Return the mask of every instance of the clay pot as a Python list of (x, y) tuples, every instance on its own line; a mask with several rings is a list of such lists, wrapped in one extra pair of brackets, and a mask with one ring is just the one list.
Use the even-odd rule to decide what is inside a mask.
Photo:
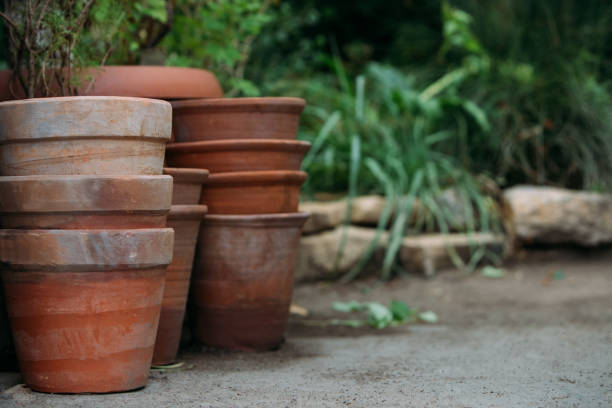
[(171, 107), (168, 102), (146, 99), (118, 97), (66, 97), (23, 100), (0, 103), (0, 176), (17, 176), (43, 174), (48, 175), (73, 175), (78, 174), (101, 175), (161, 175), (165, 148), (171, 132)]
[(172, 178), (168, 176), (10, 176), (0, 178), (0, 228), (25, 229), (111, 229), (134, 228), (156, 228), (165, 227), (167, 214), (170, 209), (172, 192)]
[(180, 167), (193, 167), (206, 168), (212, 173), (264, 170), (299, 170), (304, 156), (310, 147), (310, 143), (302, 141), (266, 139), (237, 139), (229, 140), (178, 143), (167, 145), (166, 160), (169, 165)]
[(142, 387), (146, 384), (153, 351), (165, 279), (165, 269), (172, 259), (173, 230), (165, 229), (108, 230), (0, 230), (0, 268), (5, 289), (7, 307), (23, 380), (31, 388), (37, 391), (57, 393), (99, 393), (131, 390)]
[[(125, 96), (172, 100), (179, 99), (208, 98), (223, 98), (223, 92), (216, 78), (211, 72), (201, 69), (177, 67), (155, 66), (105, 66), (83, 70), (79, 95), (98, 96)], [(9, 90), (10, 71), (0, 71), (0, 100), (10, 100), (15, 99)], [(17, 84), (13, 87), (19, 99), (25, 98), (22, 87)]]
[(159, 323), (152, 364), (157, 365), (169, 364), (175, 361), (179, 347), (194, 257), (200, 224), (206, 213), (206, 205), (173, 205), (168, 218), (168, 226), (174, 229), (175, 233), (174, 254), (172, 263), (167, 268), (166, 280)]
[(254, 171), (252, 172), (240, 172), (211, 174), (202, 193), (201, 204), (206, 204), (210, 214), (252, 214), (285, 213), (297, 212), (300, 190), (307, 177), (306, 173), (299, 171)]
[(171, 168), (167, 167), (163, 169), (164, 174), (172, 176), (173, 180), (173, 188), (172, 203), (173, 205), (192, 204), (198, 204), (200, 200), (202, 185), (207, 179), (209, 174), (208, 170), (193, 168)]
[(208, 140), (239, 139), (249, 138), (278, 139), (296, 139), (300, 116), (305, 106), (305, 100), (297, 98), (268, 98), (249, 98), (203, 99), (172, 102), (173, 112), (173, 129), (176, 142), (188, 142)]
[(235, 216), (229, 215), (208, 215), (201, 227), (195, 264), (190, 302), (193, 306), (194, 334), (197, 340), (207, 345), (223, 349), (254, 351), (274, 349), (282, 342), (290, 306), (293, 284), (293, 278), (302, 226), (308, 217), (308, 213), (290, 214), (254, 215)]

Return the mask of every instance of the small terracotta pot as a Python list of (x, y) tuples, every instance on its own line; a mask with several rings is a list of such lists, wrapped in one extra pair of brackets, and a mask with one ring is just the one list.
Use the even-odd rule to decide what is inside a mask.
[(63, 97), (22, 100), (0, 103), (0, 176), (47, 175), (161, 175), (165, 148), (171, 133), (171, 106), (167, 102), (148, 99), (117, 97)]
[(305, 106), (305, 100), (297, 98), (280, 98), (268, 97), (264, 98), (239, 98), (191, 100), (172, 102), (173, 112), (173, 127), (175, 142), (188, 142), (208, 140), (239, 139), (250, 138), (277, 139), (296, 139), (300, 116)]
[[(125, 96), (172, 100), (179, 99), (206, 98), (223, 98), (223, 92), (215, 76), (210, 72), (202, 69), (160, 66), (104, 66), (95, 68), (86, 69), (82, 71), (80, 95), (97, 96)], [(9, 83), (11, 71), (0, 71), (0, 100), (10, 100), (15, 99), (9, 89)], [(19, 84), (15, 82), (14, 90), (19, 100), (25, 97), (23, 90)], [(52, 83), (52, 87), (57, 85)]]
[(201, 196), (202, 185), (207, 179), (209, 174), (208, 170), (195, 168), (171, 168), (167, 167), (163, 169), (164, 174), (172, 176), (173, 180), (173, 186), (172, 205), (187, 205), (198, 204)]
[(201, 204), (206, 204), (210, 214), (254, 214), (287, 213), (296, 212), (298, 208), (300, 189), (307, 177), (306, 173), (299, 171), (253, 171), (251, 172), (240, 172), (211, 174), (202, 193)]
[(0, 177), (0, 228), (25, 229), (111, 229), (134, 228), (160, 228), (166, 226), (166, 217), (171, 206), (172, 188), (172, 177), (166, 176), (44, 176), (16, 176)]
[(208, 215), (201, 227), (195, 264), (190, 302), (193, 306), (194, 334), (197, 340), (207, 345), (224, 349), (252, 351), (268, 350), (278, 347), (283, 338), (291, 301), (293, 278), (302, 226), (308, 217), (308, 213), (233, 216), (229, 215)]
[(227, 140), (196, 142), (176, 143), (168, 145), (166, 152), (166, 160), (169, 165), (180, 167), (193, 167), (206, 168), (212, 173), (264, 170), (299, 170), (304, 156), (310, 147), (310, 143), (304, 141), (265, 139), (236, 139)]
[(5, 289), (7, 307), (23, 380), (31, 388), (37, 391), (57, 393), (95, 393), (125, 391), (142, 387), (146, 384), (154, 346), (165, 279), (165, 269), (172, 259), (173, 229), (139, 229), (135, 230), (0, 230), (0, 268)]
[(175, 361), (180, 342), (185, 310), (197, 239), (201, 221), (206, 213), (206, 205), (173, 205), (168, 218), (168, 226), (174, 229), (175, 233), (174, 254), (172, 263), (167, 267), (166, 281), (163, 298), (160, 318), (152, 363), (154, 365), (162, 365), (171, 363)]

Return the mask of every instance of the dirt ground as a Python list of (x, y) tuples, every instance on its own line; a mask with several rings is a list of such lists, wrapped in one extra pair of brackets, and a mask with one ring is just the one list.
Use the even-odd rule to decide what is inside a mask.
[[(121, 394), (72, 396), (39, 394), (18, 385), (19, 374), (0, 372), (0, 406), (7, 407), (326, 407), (612, 407), (612, 250), (582, 251), (531, 251), (527, 257), (517, 257), (504, 278), (498, 279), (448, 272), (429, 280), (416, 277), (401, 278), (386, 285), (377, 285), (372, 281), (363, 281), (344, 286), (323, 283), (302, 285), (296, 288), (294, 301), (312, 312), (308, 318), (292, 316), (286, 342), (278, 351), (257, 354), (189, 351), (179, 357), (186, 365), (181, 369), (153, 373), (145, 390)], [(440, 318), (438, 324), (417, 324), (381, 329), (311, 326), (303, 322), (338, 317), (330, 307), (335, 300), (376, 300), (387, 303), (392, 299), (400, 299), (421, 310), (434, 310)]]

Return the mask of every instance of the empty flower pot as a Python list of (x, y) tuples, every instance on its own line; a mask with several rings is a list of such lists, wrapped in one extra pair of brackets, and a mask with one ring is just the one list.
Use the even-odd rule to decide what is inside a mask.
[(91, 95), (128, 96), (169, 100), (201, 98), (223, 98), (223, 92), (219, 83), (214, 75), (209, 70), (181, 67), (155, 66), (133, 66), (105, 66), (86, 70), (85, 75), (91, 75), (95, 80), (89, 90), (82, 94)]
[(172, 189), (172, 177), (163, 175), (155, 176), (14, 176), (0, 177), (0, 228), (23, 229), (111, 229), (134, 228), (156, 228), (165, 227), (167, 215), (171, 205)]
[(200, 200), (202, 186), (208, 177), (209, 173), (208, 170), (195, 168), (171, 168), (167, 167), (163, 169), (164, 174), (172, 176), (173, 180), (173, 186), (172, 205), (187, 205), (198, 204)]
[(154, 365), (162, 365), (174, 362), (178, 351), (181, 335), (196, 245), (200, 224), (206, 213), (206, 205), (173, 205), (168, 218), (168, 227), (174, 228), (175, 234), (173, 262), (167, 267), (166, 280), (158, 329), (152, 363)]
[(98, 393), (124, 391), (142, 387), (146, 384), (156, 335), (165, 278), (165, 269), (172, 259), (173, 241), (173, 229), (109, 230), (0, 230), (0, 269), (5, 289), (6, 302), (23, 380), (29, 387), (37, 391), (56, 393)]
[[(179, 67), (134, 65), (130, 66), (107, 66), (85, 69), (80, 74), (79, 95), (90, 96), (121, 96), (149, 98), (170, 100), (200, 98), (223, 98), (223, 92), (220, 85), (215, 76), (211, 72), (201, 69)], [(11, 71), (4, 70), (0, 72), (0, 100), (10, 100), (15, 99), (10, 90)], [(25, 95), (17, 79), (13, 78), (12, 88), (18, 99), (23, 99)], [(51, 82), (50, 86), (53, 90), (58, 84)]]
[(173, 112), (173, 129), (175, 142), (188, 142), (210, 140), (256, 138), (271, 139), (296, 139), (300, 116), (305, 106), (305, 100), (297, 98), (271, 97), (257, 98), (200, 99), (172, 102)]
[(304, 156), (310, 147), (310, 143), (302, 141), (290, 140), (260, 139), (236, 139), (234, 140), (226, 140), (179, 143), (168, 145), (166, 155), (166, 161), (170, 166), (205, 168), (212, 173), (264, 170), (299, 170)]
[(253, 171), (249, 172), (218, 173), (210, 175), (202, 193), (201, 203), (207, 205), (209, 214), (256, 214), (279, 213), (289, 213), (297, 211), (299, 200), (300, 189), (307, 177), (306, 173), (299, 171)]
[(0, 102), (0, 176), (47, 175), (161, 175), (165, 148), (171, 133), (171, 108), (170, 103), (158, 100), (122, 97), (62, 97)]
[(308, 217), (308, 213), (257, 215), (208, 215), (201, 226), (193, 277), (190, 303), (193, 307), (194, 333), (196, 339), (207, 345), (223, 349), (254, 351), (275, 349), (282, 341), (290, 307), (297, 253), (303, 224)]

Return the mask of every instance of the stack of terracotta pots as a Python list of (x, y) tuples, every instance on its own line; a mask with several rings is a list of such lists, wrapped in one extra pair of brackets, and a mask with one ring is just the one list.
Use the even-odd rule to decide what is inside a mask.
[(201, 197), (201, 203), (208, 206), (208, 214), (202, 224), (198, 242), (191, 289), (192, 321), (195, 339), (214, 348), (241, 350), (266, 350), (276, 348), (282, 342), (289, 311), (297, 251), (302, 227), (309, 214), (297, 213), (300, 188), (308, 176), (300, 170), (301, 162), (310, 145), (296, 139), (300, 115), (305, 105), (304, 100), (293, 98), (239, 98), (235, 99), (203, 99), (172, 102), (174, 143), (169, 145), (166, 154), (167, 165), (176, 167), (205, 168), (211, 171)]
[(162, 174), (165, 147), (171, 133), (171, 106), (167, 102), (147, 99), (114, 97), (71, 97), (25, 100), (0, 103), (0, 243), (0, 267), (11, 326), (23, 381), (34, 390), (56, 393), (109, 392), (135, 389), (145, 386), (152, 357), (164, 288), (166, 267), (172, 260), (174, 232), (165, 225), (172, 198), (172, 177)]

